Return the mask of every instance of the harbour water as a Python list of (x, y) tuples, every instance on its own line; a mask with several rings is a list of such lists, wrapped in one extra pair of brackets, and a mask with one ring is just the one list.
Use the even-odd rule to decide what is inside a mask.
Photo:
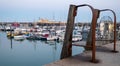
[[(39, 41), (41, 40), (37, 41), (27, 40), (19, 41), (15, 41), (13, 38), (12, 40), (7, 38), (6, 36), (6, 32), (0, 32), (0, 66), (42, 66), (49, 63), (59, 60), (60, 60), (60, 56), (62, 47), (62, 42), (48, 41)], [(73, 51), (72, 51), (73, 53), (71, 54), (75, 55), (81, 53), (84, 49), (82, 47), (78, 47), (74, 46), (72, 47)]]

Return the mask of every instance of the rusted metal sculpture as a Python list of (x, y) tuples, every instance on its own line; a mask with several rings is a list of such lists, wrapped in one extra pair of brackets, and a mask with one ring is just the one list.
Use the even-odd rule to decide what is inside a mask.
[(96, 62), (95, 55), (96, 57), (95, 50), (96, 50), (95, 41), (96, 40), (95, 37), (95, 31), (97, 20), (97, 19), (99, 16), (99, 10), (95, 9), (91, 6), (86, 4), (82, 4), (84, 5), (77, 5), (79, 6), (71, 5), (70, 5), (68, 18), (67, 23), (67, 25), (64, 39), (63, 46), (61, 54), (61, 59), (69, 57), (72, 55), (72, 36), (74, 21), (75, 17), (77, 13), (77, 8), (79, 7), (88, 6), (92, 11), (93, 18), (92, 19), (92, 28), (91, 26), (92, 30), (92, 37), (91, 35), (92, 39), (91, 37), (92, 41), (91, 44), (92, 42), (92, 47), (91, 45), (92, 49), (92, 62)]
[(104, 10), (99, 10), (100, 12), (105, 11), (111, 11), (113, 13), (114, 17), (114, 42), (113, 51), (111, 51), (117, 53), (119, 51), (116, 51), (116, 15), (114, 11), (110, 9), (102, 9)]
[(88, 44), (89, 46), (92, 50), (92, 60), (91, 61), (95, 63), (96, 63), (97, 59), (96, 61), (96, 52), (95, 54), (96, 50), (96, 45), (95, 44), (96, 40), (96, 36), (95, 38), (96, 34), (96, 28), (97, 20), (99, 17), (100, 12), (103, 11), (112, 11), (112, 12), (114, 16), (114, 50), (112, 51), (117, 52), (116, 49), (116, 17), (115, 12), (109, 9), (102, 10), (94, 9), (92, 6), (85, 4), (81, 5), (76, 5), (78, 6), (74, 5), (70, 5), (68, 16), (67, 24), (66, 29), (65, 35), (64, 39), (63, 46), (61, 54), (61, 59), (62, 59), (72, 56), (72, 36), (74, 24), (75, 16), (76, 16), (78, 7), (88, 6), (91, 10), (92, 12), (92, 20), (91, 27), (89, 35), (89, 38), (87, 38), (91, 40), (87, 42), (87, 46)]
[(68, 16), (67, 24), (66, 29), (64, 40), (61, 54), (61, 59), (66, 58), (72, 56), (72, 35), (74, 23), (75, 16), (76, 10), (76, 6), (74, 5), (70, 5)]

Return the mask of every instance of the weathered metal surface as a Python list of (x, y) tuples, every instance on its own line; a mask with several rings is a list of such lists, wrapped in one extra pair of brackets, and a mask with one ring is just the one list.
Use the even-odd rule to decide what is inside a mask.
[[(99, 16), (99, 10), (95, 9), (91, 6), (86, 4), (82, 4), (84, 5), (78, 5), (77, 7), (87, 6), (91, 9), (92, 13), (92, 21), (91, 25), (92, 23), (89, 36), (87, 43), (91, 43), (89, 44), (87, 44), (86, 43), (86, 48), (89, 48), (87, 46), (90, 46), (91, 44), (92, 48), (92, 62), (96, 62), (96, 53), (95, 55), (96, 48), (95, 44), (96, 38), (95, 37), (96, 33), (95, 35), (96, 31), (96, 26), (97, 20)], [(88, 41), (91, 40), (93, 41)]]
[(74, 13), (76, 9), (76, 6), (74, 5), (70, 5), (68, 16), (67, 24), (66, 29), (65, 35), (64, 39), (63, 46), (61, 54), (61, 59), (66, 58), (72, 56), (72, 36), (74, 24), (75, 15), (77, 14)]
[(96, 25), (97, 19), (99, 16), (99, 10), (95, 9), (91, 6), (86, 4), (82, 4), (84, 5), (77, 5), (79, 6), (71, 5), (70, 5), (68, 17), (67, 25), (65, 34), (63, 46), (61, 54), (61, 59), (69, 57), (72, 55), (72, 35), (74, 23), (74, 20), (77, 12), (77, 8), (80, 7), (86, 6), (90, 7), (90, 8), (92, 11), (93, 16), (92, 19), (92, 23), (91, 32), (92, 30), (91, 35), (93, 35), (89, 38), (91, 39), (92, 36), (92, 40), (91, 42), (90, 42), (92, 46), (92, 62), (96, 62), (95, 56), (96, 56), (95, 52), (96, 48), (95, 43), (96, 38), (95, 40), (95, 35)]
[(98, 9), (94, 9), (93, 11), (93, 15), (92, 24), (93, 22), (92, 31), (92, 62), (96, 62), (96, 52), (95, 54), (96, 50), (96, 44), (95, 46), (96, 36), (95, 38), (96, 34), (96, 26), (97, 20), (99, 16), (99, 10)]
[[(77, 13), (77, 8), (80, 7), (87, 6), (91, 9), (92, 13), (92, 21), (90, 31), (86, 45), (86, 48), (91, 48), (92, 50), (92, 60), (91, 61), (95, 63), (96, 63), (97, 59), (96, 61), (96, 29), (97, 19), (99, 18), (100, 10), (96, 9), (95, 10), (92, 6), (85, 4), (81, 5), (77, 5), (79, 6), (71, 5), (70, 5), (68, 17), (66, 30), (64, 39), (63, 46), (61, 54), (61, 59), (63, 59), (71, 56), (72, 54), (72, 35), (74, 24), (74, 20)], [(106, 10), (102, 10), (100, 11), (104, 11), (108, 10), (113, 12), (114, 16), (114, 50), (112, 51), (116, 52), (116, 16), (114, 11), (107, 9)]]

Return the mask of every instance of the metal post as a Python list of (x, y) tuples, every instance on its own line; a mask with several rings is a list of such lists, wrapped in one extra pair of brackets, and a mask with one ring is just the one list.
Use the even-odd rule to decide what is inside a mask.
[(93, 23), (92, 28), (92, 62), (96, 63), (97, 62), (96, 57), (96, 52), (95, 54), (96, 50), (96, 45), (95, 44), (96, 40), (95, 35), (96, 37), (96, 26), (97, 20), (99, 16), (99, 10), (95, 9), (93, 11), (93, 15), (92, 22), (93, 20), (92, 25)]
[(68, 16), (68, 18), (67, 22), (65, 35), (62, 49), (61, 55), (61, 59), (66, 58), (72, 56), (72, 34), (74, 25), (74, 21), (76, 13), (75, 14), (76, 10), (76, 6), (74, 5), (70, 5)]
[(116, 51), (116, 15), (114, 11), (112, 11), (112, 12), (114, 16), (114, 47), (113, 52), (117, 53), (119, 51)]
[[(98, 9), (94, 9), (92, 6), (85, 4), (81, 5), (76, 6), (78, 7), (87, 6), (91, 9), (93, 15), (92, 18), (91, 28), (90, 31), (87, 43), (88, 43), (89, 43), (89, 44), (86, 45), (90, 46), (88, 45), (90, 44), (92, 46), (92, 60), (90, 60), (94, 63), (98, 62), (96, 60), (96, 52), (95, 54), (96, 50), (96, 44), (95, 46), (96, 37), (95, 39), (96, 33), (95, 35), (96, 30), (96, 26), (97, 20), (99, 16), (99, 10)], [(90, 38), (90, 42), (89, 40)], [(91, 37), (92, 37), (92, 38), (91, 39)]]
[[(91, 24), (90, 31), (89, 31), (87, 40), (85, 50), (92, 50), (92, 29), (93, 23), (93, 18), (91, 22), (92, 22)], [(84, 5), (79, 5), (76, 7), (80, 7), (87, 6), (91, 9), (92, 13), (92, 18), (93, 16), (94, 8), (91, 6), (87, 4), (82, 4)], [(90, 45), (91, 47), (89, 47)]]

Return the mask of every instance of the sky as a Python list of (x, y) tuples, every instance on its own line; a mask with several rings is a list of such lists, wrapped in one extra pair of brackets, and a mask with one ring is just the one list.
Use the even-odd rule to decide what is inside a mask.
[[(119, 0), (0, 0), (0, 22), (30, 22), (37, 21), (41, 18), (46, 19), (58, 21), (67, 21), (68, 13), (69, 8), (70, 4), (79, 5), (84, 4), (88, 4), (92, 6), (97, 9), (110, 9), (114, 10), (117, 16), (117, 22), (120, 22), (120, 9), (119, 5), (120, 6), (119, 2), (120, 2)], [(90, 22), (92, 18), (92, 14), (90, 9), (87, 7), (82, 7), (78, 9), (78, 11), (75, 21), (78, 22)], [(110, 12), (104, 12), (100, 14), (100, 16), (99, 21), (101, 17), (106, 16), (111, 16), (109, 17), (113, 18), (113, 14)]]

